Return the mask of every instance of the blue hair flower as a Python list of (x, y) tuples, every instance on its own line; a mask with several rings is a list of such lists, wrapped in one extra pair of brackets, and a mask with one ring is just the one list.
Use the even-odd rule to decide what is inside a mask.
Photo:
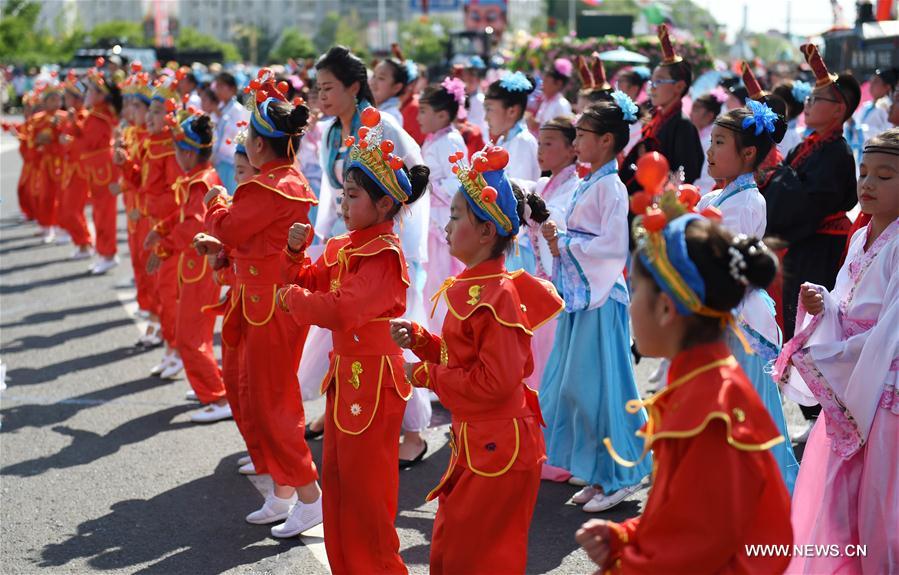
[(794, 99), (800, 103), (804, 103), (813, 90), (812, 86), (808, 83), (803, 81), (794, 81), (791, 92)]
[(482, 70), (486, 69), (486, 65), (482, 57), (478, 55), (474, 55), (469, 59), (468, 66), (469, 68)]
[(407, 74), (408, 79), (410, 83), (418, 79), (419, 74), (417, 65), (410, 59), (406, 59), (404, 64)]
[(611, 95), (616, 104), (622, 111), (625, 121), (632, 122), (636, 120), (639, 109), (637, 105), (633, 102), (629, 96), (620, 90), (615, 90)]
[(500, 81), (500, 86), (507, 91), (514, 92), (527, 91), (532, 90), (534, 86), (522, 72), (518, 71), (508, 75)]
[(764, 131), (772, 135), (775, 131), (775, 122), (778, 117), (766, 104), (749, 99), (746, 103), (746, 107), (751, 111), (752, 115), (744, 119), (742, 123), (742, 129), (746, 129), (754, 125), (755, 127), (755, 135), (761, 135)]

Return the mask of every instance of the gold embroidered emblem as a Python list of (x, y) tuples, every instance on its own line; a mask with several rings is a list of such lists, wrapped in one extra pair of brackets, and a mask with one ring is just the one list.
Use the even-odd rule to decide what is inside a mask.
[(332, 279), (330, 282), (330, 292), (334, 293), (335, 292), (339, 289), (341, 284), (339, 279)]
[(469, 288), (468, 293), (470, 299), (466, 302), (470, 305), (476, 305), (479, 301), (481, 296), (481, 292), (484, 286), (474, 285)]
[(359, 375), (363, 373), (363, 368), (361, 363), (357, 361), (354, 361), (351, 366), (352, 375), (349, 380), (349, 381), (354, 388), (358, 390), (361, 384), (359, 379)]
[(441, 340), (440, 345), (440, 363), (443, 367), (448, 365), (448, 348), (445, 340)]
[(250, 298), (252, 303), (259, 303), (260, 299), (260, 296), (256, 295), (252, 295)]
[(260, 274), (259, 273), (258, 269), (254, 266), (250, 265), (248, 270), (250, 274), (254, 276), (258, 276)]
[(520, 304), (520, 309), (521, 307), (522, 312), (526, 313), (527, 312), (527, 308), (525, 304)]
[(358, 403), (353, 403), (350, 407), (350, 411), (353, 416), (357, 416), (361, 415), (362, 411), (362, 406)]
[(733, 410), (732, 411), (737, 421), (741, 423), (745, 421), (746, 419), (745, 412), (740, 408), (733, 408)]
[(270, 174), (272, 173), (268, 174), (268, 178), (272, 180), (276, 178), (275, 177), (274, 174)]
[(188, 268), (190, 269), (194, 269), (196, 266), (196, 262), (193, 260), (188, 260), (187, 265)]

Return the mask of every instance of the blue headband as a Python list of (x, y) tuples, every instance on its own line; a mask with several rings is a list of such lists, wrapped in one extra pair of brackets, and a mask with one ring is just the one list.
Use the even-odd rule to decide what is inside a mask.
[(268, 113), (268, 109), (271, 103), (281, 101), (270, 97), (265, 100), (260, 104), (253, 107), (253, 112), (251, 115), (251, 122), (258, 134), (268, 138), (282, 138), (300, 134), (288, 134), (276, 128)]
[(211, 141), (207, 144), (203, 144), (199, 136), (192, 126), (195, 117), (190, 117), (179, 124), (184, 137), (175, 140), (176, 145), (183, 150), (192, 151), (200, 151), (204, 149), (208, 149), (212, 147)]
[[(499, 235), (505, 237), (517, 234), (520, 226), (517, 207), (518, 202), (504, 168), (496, 170), (481, 172), (479, 178), (472, 180), (468, 177), (469, 170), (461, 170), (457, 175), (462, 183), (461, 190), (470, 208), (480, 220), (493, 222)], [(483, 189), (487, 186), (493, 187), (498, 194), (493, 202), (485, 202), (483, 196)]]
[[(692, 315), (697, 311), (688, 306), (678, 287), (683, 282), (695, 295), (701, 304), (705, 305), (705, 285), (701, 275), (689, 256), (685, 235), (686, 228), (690, 223), (704, 217), (694, 213), (687, 213), (668, 222), (662, 232), (665, 245), (656, 247), (662, 249), (639, 249), (640, 262), (649, 271), (660, 288), (672, 297), (679, 315)], [(672, 277), (670, 268), (665, 263), (665, 259), (678, 277)]]

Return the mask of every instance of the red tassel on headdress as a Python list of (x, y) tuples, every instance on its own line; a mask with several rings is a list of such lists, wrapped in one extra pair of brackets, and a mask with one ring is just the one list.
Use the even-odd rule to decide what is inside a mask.
[(401, 50), (398, 43), (391, 43), (391, 52), (393, 57), (400, 61), (404, 61), (405, 59)]

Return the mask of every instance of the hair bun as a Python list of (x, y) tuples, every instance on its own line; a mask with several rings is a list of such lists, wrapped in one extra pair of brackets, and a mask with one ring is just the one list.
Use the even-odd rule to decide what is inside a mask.
[(291, 111), (288, 119), (290, 126), (290, 133), (297, 133), (304, 129), (307, 126), (310, 115), (310, 110), (306, 105), (300, 104)]
[(408, 169), (408, 173), (412, 190), (409, 199), (404, 203), (407, 205), (411, 204), (420, 199), (426, 190), (429, 182), (430, 170), (426, 165), (415, 165)]
[(732, 254), (730, 265), (731, 275), (740, 282), (744, 278), (749, 286), (762, 289), (767, 288), (774, 279), (778, 269), (778, 262), (777, 258), (764, 242), (758, 238), (746, 236), (742, 234), (734, 237), (731, 245), (739, 255)]

